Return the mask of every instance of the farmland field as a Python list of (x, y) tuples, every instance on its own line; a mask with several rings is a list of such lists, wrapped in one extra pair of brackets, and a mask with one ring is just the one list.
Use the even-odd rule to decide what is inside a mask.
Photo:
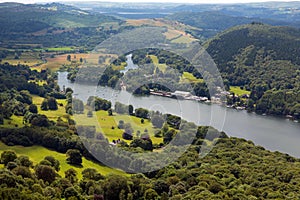
[(8, 55), (6, 58), (2, 59), (2, 61), (3, 63), (8, 62), (9, 64), (16, 65), (20, 64), (25, 65), (32, 66), (40, 64), (44, 63), (43, 62), (40, 58), (37, 52), (23, 52), (18, 58), (13, 55)]
[[(41, 69), (45, 69), (47, 68), (53, 71), (57, 71), (58, 69), (64, 65), (72, 66), (73, 65), (80, 65), (80, 58), (85, 59), (87, 58), (89, 54), (63, 54), (61, 55), (55, 55), (54, 58), (46, 58), (47, 62), (38, 67)], [(67, 58), (68, 55), (72, 56), (71, 57), (71, 61), (68, 61)]]

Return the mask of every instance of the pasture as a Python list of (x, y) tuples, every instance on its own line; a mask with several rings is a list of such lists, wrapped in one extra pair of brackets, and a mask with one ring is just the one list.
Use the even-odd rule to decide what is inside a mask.
[(240, 88), (239, 86), (230, 86), (230, 92), (234, 93), (236, 95), (241, 96), (245, 94), (250, 95), (251, 92)]
[(66, 162), (66, 154), (60, 153), (57, 152), (46, 148), (41, 146), (36, 145), (29, 147), (25, 147), (17, 145), (15, 146), (8, 146), (1, 142), (0, 143), (0, 155), (3, 151), (7, 150), (11, 150), (16, 152), (18, 156), (23, 155), (24, 155), (28, 156), (35, 166), (47, 156), (52, 156), (60, 162), (60, 169), (58, 173), (60, 176), (64, 177), (64, 172), (71, 168), (75, 169), (77, 173), (77, 177), (80, 179), (82, 178), (82, 174), (81, 173), (84, 169), (89, 168), (93, 168), (103, 175), (107, 175), (111, 173), (116, 174), (122, 175), (126, 175), (126, 173), (120, 170), (111, 168), (94, 162), (83, 157), (82, 158), (82, 167), (78, 167), (71, 165)]

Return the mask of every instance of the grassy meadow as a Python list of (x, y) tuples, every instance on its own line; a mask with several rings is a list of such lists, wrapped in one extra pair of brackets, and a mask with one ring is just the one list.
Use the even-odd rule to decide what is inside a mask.
[(60, 170), (58, 174), (64, 177), (64, 172), (69, 169), (72, 168), (76, 170), (77, 172), (77, 176), (80, 180), (82, 178), (82, 174), (81, 173), (84, 169), (89, 168), (93, 168), (95, 169), (103, 175), (106, 175), (111, 173), (115, 174), (126, 175), (126, 173), (120, 170), (114, 169), (107, 167), (86, 159), (86, 158), (82, 157), (82, 167), (72, 166), (74, 165), (69, 165), (66, 161), (66, 154), (56, 152), (56, 151), (51, 150), (44, 147), (35, 145), (30, 147), (26, 147), (15, 145), (17, 146), (8, 146), (1, 142), (0, 143), (0, 153), (1, 153), (6, 150), (12, 150), (16, 152), (18, 156), (23, 155), (24, 155), (28, 156), (35, 166), (37, 164), (44, 159), (44, 157), (48, 156), (52, 156), (60, 162)]
[(240, 88), (239, 86), (230, 86), (230, 92), (232, 92), (239, 96), (246, 94), (250, 95), (251, 92)]
[[(44, 111), (40, 108), (42, 103), (44, 99), (43, 97), (35, 96), (35, 94), (32, 98), (33, 104), (37, 105), (38, 109), (38, 113), (41, 114), (45, 115), (49, 118), (48, 119), (56, 122), (59, 117), (66, 121), (66, 120), (69, 116), (65, 111), (66, 100), (64, 99), (57, 99), (58, 106), (58, 110), (50, 110)], [(59, 105), (62, 104), (62, 106)]]
[(180, 78), (180, 82), (183, 83), (187, 83), (185, 82), (190, 83), (198, 83), (200, 82), (201, 83), (205, 81), (203, 79), (199, 79), (195, 77), (192, 73), (187, 72), (183, 72), (182, 76)]
[(171, 40), (172, 43), (179, 43), (188, 44), (196, 40), (192, 38), (187, 35), (180, 35), (180, 36), (176, 38)]
[(152, 60), (153, 64), (157, 67), (158, 67), (160, 71), (165, 72), (166, 68), (167, 70), (167, 65), (165, 64), (160, 64), (158, 60), (157, 56), (153, 55), (149, 55)]
[[(153, 143), (154, 143), (158, 144), (163, 142), (163, 139), (161, 138), (154, 137), (154, 134), (157, 129), (153, 127), (152, 123), (148, 120), (145, 120), (143, 124), (141, 122), (141, 118), (135, 117), (136, 116), (122, 115), (114, 113), (113, 112), (113, 116), (109, 116), (107, 111), (105, 111), (101, 110), (101, 111), (94, 112), (92, 119), (86, 116), (87, 111), (83, 114), (79, 114), (74, 117), (75, 121), (77, 121), (77, 124), (83, 125), (96, 126), (96, 130), (103, 133), (108, 140), (110, 141), (120, 139), (122, 139), (122, 135), (124, 131), (125, 130), (119, 129), (118, 128), (118, 124), (120, 120), (123, 120), (125, 124), (126, 123), (130, 123), (134, 131), (134, 136), (136, 136), (136, 132), (140, 130), (141, 134), (144, 133), (145, 129), (147, 129)], [(130, 143), (130, 140), (125, 142)]]
[(24, 126), (23, 121), (23, 116), (18, 116), (12, 115), (10, 119), (4, 119), (4, 124), (2, 125), (0, 125), (0, 127), (9, 128), (23, 127)]
[[(154, 144), (158, 144), (163, 142), (163, 139), (161, 138), (154, 137), (155, 130), (160, 130), (153, 127), (152, 123), (148, 120), (144, 120), (144, 123), (141, 123), (141, 118), (135, 117), (135, 116), (116, 114), (118, 113), (113, 113), (113, 116), (109, 116), (107, 111), (99, 110), (101, 111), (94, 112), (92, 119), (86, 116), (87, 110), (85, 110), (84, 114), (77, 114), (74, 116), (69, 115), (65, 112), (66, 100), (62, 99), (63, 100), (57, 99), (58, 106), (58, 110), (49, 110), (45, 111), (40, 108), (44, 98), (38, 96), (32, 95), (33, 104), (37, 105), (39, 114), (46, 115), (49, 120), (56, 122), (59, 117), (65, 122), (70, 117), (76, 121), (78, 125), (84, 125), (95, 126), (98, 132), (102, 132), (109, 141), (120, 139), (122, 139), (122, 135), (124, 130), (118, 128), (118, 124), (121, 119), (126, 123), (130, 123), (134, 131), (134, 137), (139, 130), (142, 135), (146, 129), (147, 130)], [(17, 116), (13, 115), (9, 120), (4, 119), (4, 125), (0, 126), (8, 128), (20, 127), (24, 126), (23, 121), (23, 116)], [(130, 140), (125, 142), (130, 143)]]

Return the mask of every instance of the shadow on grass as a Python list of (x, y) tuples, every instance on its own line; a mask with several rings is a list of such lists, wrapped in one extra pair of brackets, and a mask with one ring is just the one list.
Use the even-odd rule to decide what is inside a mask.
[(78, 168), (83, 168), (83, 165), (81, 164), (77, 164), (67, 163), (73, 167)]

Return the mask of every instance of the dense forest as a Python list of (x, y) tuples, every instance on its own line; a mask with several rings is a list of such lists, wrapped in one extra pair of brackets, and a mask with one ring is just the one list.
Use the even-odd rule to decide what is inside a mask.
[(299, 29), (287, 27), (279, 27), (266, 25), (259, 23), (252, 23), (252, 24), (235, 27), (226, 31), (207, 43), (207, 50), (218, 66), (224, 80), (233, 86), (239, 86), (247, 90), (251, 91), (250, 98), (247, 106), (249, 111), (255, 111), (258, 113), (262, 113), (278, 115), (291, 115), (299, 119), (300, 108), (299, 89), (300, 88), (299, 81), (300, 65), (299, 52), (299, 41), (300, 33)]

